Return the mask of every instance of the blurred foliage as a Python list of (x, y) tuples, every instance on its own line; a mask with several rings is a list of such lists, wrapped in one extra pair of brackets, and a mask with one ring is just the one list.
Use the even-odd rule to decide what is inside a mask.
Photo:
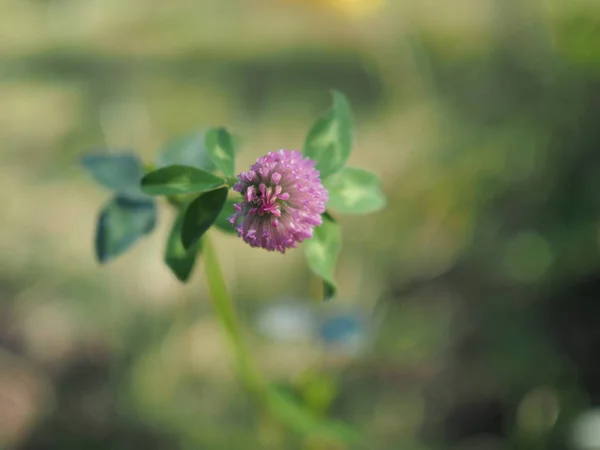
[[(213, 318), (202, 276), (193, 276), (184, 288), (160, 261), (171, 222), (167, 220), (123, 258), (100, 270), (90, 253), (96, 210), (107, 197), (81, 174), (76, 164), (84, 147), (140, 148), (149, 162), (167, 141), (188, 131), (228, 124), (245, 138), (238, 165), (242, 168), (267, 149), (301, 148), (312, 119), (328, 107), (330, 88), (346, 92), (355, 112), (355, 149), (347, 164), (381, 174), (389, 206), (372, 217), (339, 217), (345, 238), (336, 274), (340, 298), (316, 309), (333, 322), (303, 339), (290, 340), (245, 330), (258, 364), (291, 396), (304, 399), (318, 413), (350, 422), (370, 437), (368, 449), (597, 449), (600, 339), (598, 332), (600, 277), (598, 218), (600, 67), (600, 10), (596, 0), (480, 0), (383, 2), (367, 14), (341, 13), (335, 1), (270, 0), (195, 2), (180, 0), (153, 7), (140, 0), (10, 0), (0, 3), (0, 198), (5, 207), (0, 236), (0, 366), (0, 440), (5, 448), (315, 449), (336, 448), (293, 435), (257, 410), (232, 377), (227, 347)], [(242, 247), (225, 235), (215, 237), (245, 323), (256, 323), (268, 309), (293, 298), (306, 303), (317, 288), (298, 251), (281, 258)], [(279, 327), (312, 330), (278, 314)], [(348, 309), (362, 319), (348, 319)]]

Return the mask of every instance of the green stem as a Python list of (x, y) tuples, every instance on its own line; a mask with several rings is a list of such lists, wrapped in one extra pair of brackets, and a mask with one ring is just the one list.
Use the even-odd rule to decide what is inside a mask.
[(264, 382), (254, 364), (243, 338), (239, 321), (231, 298), (228, 293), (227, 288), (214, 247), (206, 235), (202, 243), (202, 252), (204, 263), (204, 268), (210, 294), (215, 310), (229, 343), (232, 352), (235, 356), (237, 372), (239, 376), (249, 390), (254, 393), (260, 393), (264, 388)]
[(355, 430), (345, 424), (317, 417), (304, 405), (300, 403), (290, 396), (270, 385), (262, 376), (256, 367), (250, 353), (246, 347), (238, 317), (224, 279), (214, 247), (205, 234), (202, 243), (202, 253), (207, 284), (216, 314), (225, 334), (235, 358), (238, 375), (245, 386), (250, 392), (271, 415), (290, 428), (302, 435), (321, 439), (328, 442), (347, 443), (356, 443), (359, 438)]
[(232, 187), (239, 181), (237, 177), (229, 177), (228, 179), (227, 177), (226, 184), (230, 187)]

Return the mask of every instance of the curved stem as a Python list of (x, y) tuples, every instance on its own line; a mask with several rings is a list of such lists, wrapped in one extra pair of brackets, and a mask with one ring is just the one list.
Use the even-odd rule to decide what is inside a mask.
[(264, 389), (264, 382), (254, 364), (248, 350), (245, 345), (236, 311), (226, 285), (215, 250), (209, 239), (205, 236), (202, 243), (202, 252), (204, 263), (204, 268), (210, 295), (212, 299), (214, 308), (236, 360), (236, 367), (239, 376), (249, 390), (258, 393)]
[(356, 443), (359, 438), (355, 430), (345, 424), (334, 421), (319, 418), (303, 405), (290, 396), (270, 385), (262, 376), (256, 367), (250, 353), (246, 347), (238, 317), (233, 303), (227, 288), (214, 247), (206, 235), (202, 239), (202, 253), (207, 284), (216, 314), (225, 334), (235, 358), (238, 375), (245, 386), (250, 392), (271, 415), (293, 430), (303, 435), (321, 439), (328, 442), (347, 443)]

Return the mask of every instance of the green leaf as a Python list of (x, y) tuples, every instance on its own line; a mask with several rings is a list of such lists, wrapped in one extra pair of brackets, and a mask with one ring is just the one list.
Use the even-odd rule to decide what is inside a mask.
[(233, 206), (236, 203), (240, 203), (241, 199), (237, 199), (228, 198), (225, 203), (214, 224), (217, 228), (224, 232), (232, 234), (237, 234), (234, 226), (230, 223), (228, 219), (236, 212)]
[(385, 196), (381, 190), (381, 183), (378, 177), (374, 174), (365, 170), (356, 168), (345, 168), (328, 178), (324, 183), (325, 186), (329, 192), (329, 197), (328, 206), (341, 213), (356, 214), (363, 214), (375, 212), (384, 208), (387, 202)]
[(236, 134), (231, 134), (232, 141), (233, 143), (233, 147), (235, 151), (236, 154), (239, 153), (244, 145), (244, 140), (240, 135)]
[(226, 201), (228, 188), (225, 187), (204, 193), (191, 202), (187, 208), (184, 215), (181, 238), (184, 249), (189, 249), (197, 243), (202, 236), (213, 224), (219, 215)]
[(334, 275), (336, 262), (341, 249), (341, 228), (337, 223), (328, 218), (328, 216), (323, 216), (323, 224), (315, 229), (313, 237), (309, 240), (305, 242), (304, 248), (307, 261), (309, 268), (318, 276), (323, 279), (325, 286), (325, 299), (333, 297), (337, 289), (334, 279)]
[(176, 165), (171, 165), (146, 174), (141, 180), (142, 191), (150, 195), (170, 195), (198, 193), (204, 192), (215, 189), (225, 184), (225, 180), (217, 176), (203, 170), (188, 166)]
[(226, 177), (231, 177), (235, 175), (235, 149), (234, 140), (225, 128), (211, 128), (206, 132), (205, 139), (205, 145), (208, 156), (219, 171), (220, 170)]
[(95, 242), (96, 255), (100, 263), (105, 263), (125, 252), (139, 239), (153, 230), (155, 226), (157, 212), (154, 200), (138, 200), (117, 196), (104, 206), (98, 219)]
[(137, 198), (144, 198), (145, 196), (140, 189), (140, 180), (144, 174), (144, 170), (141, 162), (137, 156), (131, 152), (117, 153), (95, 152), (83, 156), (80, 161), (82, 165), (97, 183), (104, 187), (116, 192), (122, 196)]
[(157, 164), (158, 168), (174, 165), (183, 165), (193, 167), (211, 172), (217, 169), (209, 157), (206, 150), (205, 143), (205, 134), (201, 131), (195, 131), (188, 134), (169, 140), (159, 153)]
[(187, 250), (183, 246), (181, 240), (181, 236), (183, 225), (184, 214), (180, 212), (175, 219), (169, 235), (165, 251), (164, 260), (166, 264), (177, 278), (182, 282), (187, 282), (194, 267), (198, 252), (200, 249), (200, 243)]
[(351, 109), (346, 97), (338, 91), (333, 91), (333, 105), (324, 117), (317, 120), (309, 132), (304, 145), (304, 155), (316, 161), (316, 167), (320, 172), (322, 181), (330, 175), (340, 170), (346, 163), (352, 150), (353, 142)]

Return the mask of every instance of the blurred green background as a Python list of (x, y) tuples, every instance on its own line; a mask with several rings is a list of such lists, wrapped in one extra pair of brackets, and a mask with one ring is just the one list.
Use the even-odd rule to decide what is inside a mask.
[(93, 184), (78, 164), (79, 156), (92, 148), (137, 149), (149, 163), (167, 140), (191, 130), (223, 125), (244, 139), (238, 169), (270, 150), (300, 148), (312, 121), (330, 105), (329, 89), (340, 89), (350, 98), (355, 116), (356, 144), (350, 163), (381, 175), (390, 206), (376, 215), (338, 218), (344, 229), (344, 245), (337, 272), (341, 295), (329, 304), (313, 303), (314, 284), (300, 251), (277, 255), (250, 248), (234, 237), (213, 234), (254, 355), (265, 374), (320, 414), (349, 422), (368, 437), (363, 449), (600, 449), (600, 304), (600, 2), (596, 0), (204, 0), (0, 0), (0, 200), (3, 212), (0, 239), (0, 447), (23, 449), (349, 449), (296, 435), (260, 410), (237, 383), (226, 343), (213, 316), (201, 269), (187, 286), (179, 284), (161, 261), (171, 211), (162, 205), (158, 230), (126, 255), (101, 268), (94, 259), (92, 244), (97, 213), (109, 195)]

